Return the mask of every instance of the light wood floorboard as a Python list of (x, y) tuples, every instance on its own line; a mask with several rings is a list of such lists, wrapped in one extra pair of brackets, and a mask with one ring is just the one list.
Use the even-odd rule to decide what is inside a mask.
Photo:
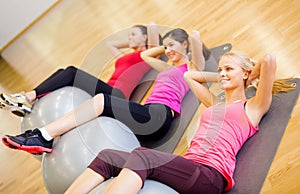
[[(266, 53), (272, 53), (276, 55), (278, 64), (277, 78), (281, 78), (293, 76), (300, 77), (300, 0), (294, 0), (284, 1), (260, 0), (232, 0), (228, 1), (222, 0), (174, 0), (170, 1), (152, 0), (113, 1), (109, 0), (63, 0), (20, 36), (1, 53), (6, 62), (1, 58), (0, 65), (0, 91), (11, 93), (32, 89), (58, 68), (73, 64), (97, 76), (101, 73), (102, 68), (99, 69), (82, 62), (89, 50), (100, 41), (105, 41), (106, 38), (115, 33), (136, 24), (146, 24), (153, 21), (160, 26), (180, 27), (189, 31), (196, 29), (200, 31), (203, 41), (209, 48), (229, 42), (233, 45), (233, 50), (239, 50), (245, 52), (255, 59), (259, 59)], [(300, 104), (298, 100), (262, 189), (260, 193), (300, 193), (300, 121)], [(43, 183), (41, 168), (41, 162), (27, 153), (10, 150), (0, 144), (0, 165), (0, 193), (48, 193)], [(1, 110), (0, 111), (0, 135), (9, 134), (17, 134), (20, 130), (20, 118)], [(198, 118), (204, 107), (200, 106), (194, 117), (186, 135), (176, 150), (177, 155), (182, 153), (186, 147), (186, 143), (198, 125)]]

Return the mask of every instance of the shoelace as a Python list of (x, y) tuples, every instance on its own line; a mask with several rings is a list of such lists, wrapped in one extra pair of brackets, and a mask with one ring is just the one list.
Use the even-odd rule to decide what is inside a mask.
[(32, 136), (33, 130), (26, 130), (25, 133), (22, 134), (26, 137), (28, 137)]

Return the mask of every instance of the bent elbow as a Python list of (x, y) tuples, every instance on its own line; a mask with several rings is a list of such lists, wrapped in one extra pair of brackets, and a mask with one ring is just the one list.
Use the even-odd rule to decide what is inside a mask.
[(187, 81), (191, 79), (191, 74), (188, 70), (187, 72), (184, 72), (183, 76), (185, 81)]

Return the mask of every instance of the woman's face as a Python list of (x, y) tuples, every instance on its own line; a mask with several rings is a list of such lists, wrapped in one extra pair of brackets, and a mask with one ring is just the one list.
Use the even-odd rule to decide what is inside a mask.
[(244, 84), (246, 78), (247, 79), (249, 74), (245, 70), (244, 71), (240, 65), (240, 62), (242, 62), (238, 59), (230, 58), (225, 56), (220, 59), (219, 64), (218, 70), (219, 74), (219, 80), (222, 89), (227, 90), (241, 87), (244, 88)]
[(147, 35), (142, 34), (142, 31), (137, 27), (132, 27), (130, 31), (128, 37), (129, 47), (135, 49), (143, 47), (145, 47), (146, 42), (147, 38)]
[(181, 43), (177, 41), (170, 37), (168, 37), (163, 40), (163, 44), (166, 48), (165, 53), (168, 58), (173, 62), (177, 62), (183, 58), (186, 54), (187, 43), (185, 42)]

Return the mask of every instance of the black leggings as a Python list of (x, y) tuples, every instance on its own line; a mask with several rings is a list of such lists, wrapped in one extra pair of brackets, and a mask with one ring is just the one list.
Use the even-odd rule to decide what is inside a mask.
[(197, 194), (201, 193), (210, 194), (215, 194), (223, 192), (225, 180), (221, 174), (215, 169), (209, 166), (194, 162), (185, 158), (156, 150), (141, 147), (135, 149), (130, 153), (121, 151), (108, 149), (101, 151), (88, 167), (105, 178), (106, 179), (117, 176), (124, 167), (132, 170), (140, 176), (143, 182), (147, 179), (153, 179), (169, 186), (173, 188), (182, 194)]
[(155, 104), (150, 104), (144, 105), (113, 96), (104, 93), (104, 108), (102, 116), (106, 116), (117, 119), (126, 125), (136, 136), (140, 141), (147, 141), (156, 140), (162, 138), (166, 134), (170, 127), (172, 119), (172, 113), (171, 109), (167, 106), (159, 103)]
[(106, 83), (87, 73), (73, 66), (70, 66), (65, 69), (59, 69), (48, 78), (44, 81), (38, 86), (34, 89), (36, 92), (37, 98), (39, 98), (47, 94), (48, 93), (66, 86), (71, 86), (79, 88), (85, 91), (92, 96), (94, 96), (99, 93), (102, 93), (109, 94), (114, 96), (118, 96), (120, 98), (125, 98), (124, 94), (121, 91), (110, 86)]

